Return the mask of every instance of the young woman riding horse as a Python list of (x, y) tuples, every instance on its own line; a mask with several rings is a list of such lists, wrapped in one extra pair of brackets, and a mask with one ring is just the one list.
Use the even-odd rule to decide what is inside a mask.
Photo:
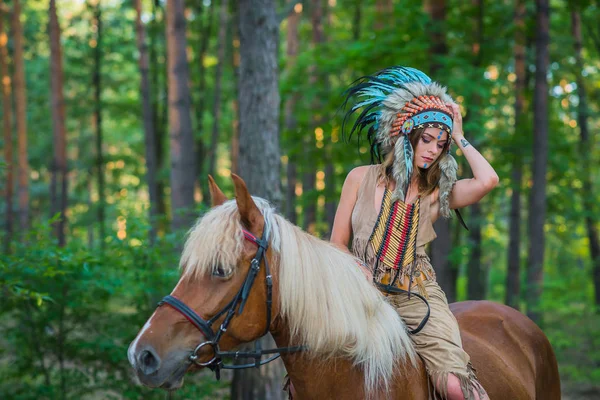
[[(223, 367), (223, 357), (240, 344), (257, 340), (267, 331), (273, 336), (296, 391), (296, 399), (341, 399), (348, 400), (381, 399), (426, 400), (431, 394), (425, 363), (417, 357), (406, 326), (390, 302), (362, 273), (354, 256), (302, 231), (277, 214), (265, 200), (251, 197), (243, 181), (234, 175), (235, 201), (228, 201), (212, 179), (210, 185), (214, 207), (201, 218), (189, 234), (181, 259), (181, 278), (169, 296), (165, 297), (129, 347), (128, 358), (140, 382), (150, 387), (172, 390), (181, 386), (187, 371), (208, 367), (217, 372)], [(541, 330), (530, 319), (511, 308), (488, 301), (458, 303), (451, 306), (460, 326), (463, 344), (478, 372), (478, 377), (492, 399), (560, 399), (560, 386), (556, 362), (551, 346)]]
[[(399, 288), (408, 291), (417, 288), (421, 295), (427, 297), (431, 311), (429, 319), (420, 332), (411, 336), (418, 353), (423, 359), (432, 382), (437, 391), (449, 399), (488, 399), (485, 391), (477, 380), (468, 355), (463, 349), (458, 325), (448, 306), (445, 294), (436, 282), (434, 271), (424, 247), (436, 237), (432, 224), (440, 217), (450, 218), (452, 210), (476, 203), (497, 185), (498, 177), (491, 165), (464, 137), (461, 112), (444, 88), (416, 69), (403, 67), (391, 67), (371, 76), (361, 78), (349, 90), (348, 98), (357, 97), (359, 102), (351, 108), (346, 117), (360, 110), (360, 114), (349, 134), (367, 129), (373, 157), (383, 158), (382, 164), (357, 167), (349, 173), (344, 184), (330, 241), (347, 250), (352, 235), (352, 252), (363, 261), (365, 272), (390, 299), (409, 328), (416, 328), (423, 318), (422, 301), (417, 297), (397, 293)], [(456, 180), (457, 164), (449, 152), (452, 142), (456, 143), (466, 158), (473, 173), (473, 179)]]

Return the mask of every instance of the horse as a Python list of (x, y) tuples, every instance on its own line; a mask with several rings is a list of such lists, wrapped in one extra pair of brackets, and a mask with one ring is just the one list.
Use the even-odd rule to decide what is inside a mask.
[[(224, 352), (258, 339), (268, 332), (275, 340), (298, 399), (391, 399), (422, 400), (435, 396), (423, 363), (414, 350), (408, 331), (400, 316), (357, 266), (357, 258), (327, 242), (310, 235), (277, 214), (266, 200), (251, 196), (243, 180), (232, 173), (236, 200), (228, 200), (210, 176), (209, 183), (213, 206), (189, 232), (180, 260), (181, 276), (172, 293), (164, 298), (128, 348), (128, 358), (140, 382), (149, 387), (173, 390), (182, 386), (184, 375), (189, 371), (207, 367), (219, 372)], [(548, 339), (536, 324), (518, 311), (506, 306), (487, 301), (466, 301), (450, 305), (460, 327), (463, 345), (476, 369), (479, 380), (492, 399), (560, 399), (560, 383), (556, 358)]]

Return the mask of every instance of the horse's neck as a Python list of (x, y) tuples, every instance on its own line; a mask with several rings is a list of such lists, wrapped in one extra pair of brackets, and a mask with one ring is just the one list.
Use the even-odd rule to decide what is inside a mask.
[[(364, 388), (364, 374), (361, 368), (354, 365), (349, 359), (335, 358), (325, 361), (308, 357), (304, 352), (282, 354), (282, 358), (296, 394), (296, 398), (303, 399), (334, 399), (363, 400), (369, 398), (377, 399), (381, 398), (415, 400), (428, 398), (427, 385), (427, 377), (420, 358), (417, 369), (408, 364), (398, 367), (393, 377), (388, 396), (370, 393), (367, 397)], [(287, 326), (272, 333), (278, 347), (301, 345), (290, 341)]]

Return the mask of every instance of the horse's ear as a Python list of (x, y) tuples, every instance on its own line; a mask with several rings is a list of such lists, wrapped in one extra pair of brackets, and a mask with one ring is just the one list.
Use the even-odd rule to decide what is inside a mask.
[(232, 178), (234, 183), (236, 200), (243, 224), (255, 234), (262, 234), (262, 229), (264, 225), (264, 220), (260, 211), (254, 202), (249, 192), (245, 183), (242, 178), (235, 174), (232, 174)]
[(218, 206), (222, 204), (228, 200), (216, 183), (212, 176), (208, 174), (210, 196), (211, 194), (212, 207), (214, 207)]

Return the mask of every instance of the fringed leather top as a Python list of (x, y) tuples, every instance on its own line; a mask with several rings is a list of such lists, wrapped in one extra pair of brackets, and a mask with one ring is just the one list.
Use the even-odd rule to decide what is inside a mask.
[[(392, 192), (385, 190), (379, 215), (376, 211), (375, 202), (375, 196), (380, 165), (374, 165), (369, 167), (358, 190), (358, 197), (352, 215), (352, 227), (353, 233), (352, 252), (366, 263), (372, 271), (377, 282), (388, 284), (405, 284), (405, 278), (411, 275), (416, 278), (420, 291), (425, 292), (422, 284), (421, 273), (428, 279), (435, 280), (435, 273), (425, 250), (425, 246), (436, 237), (430, 218), (430, 197), (418, 198), (413, 204), (407, 204), (401, 201), (391, 203)], [(390, 282), (390, 276), (392, 280), (397, 275), (398, 282)]]

